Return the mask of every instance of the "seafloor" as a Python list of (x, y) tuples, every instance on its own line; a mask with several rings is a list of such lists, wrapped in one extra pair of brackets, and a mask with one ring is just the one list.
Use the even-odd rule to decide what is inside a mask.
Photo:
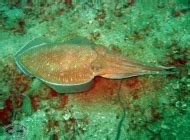
[[(112, 2), (105, 0), (100, 1), (90, 0), (73, 1), (69, 0), (62, 1), (48, 0), (35, 1), (31, 0), (13, 1), (2, 0), (0, 3), (0, 140), (16, 139), (33, 140), (130, 140), (147, 140), (152, 139), (175, 140), (185, 140), (190, 139), (190, 48), (190, 0), (127, 0)], [(27, 77), (16, 68), (14, 58), (16, 51), (24, 45), (29, 40), (38, 36), (43, 36), (54, 42), (62, 42), (76, 36), (81, 36), (89, 39), (97, 44), (101, 44), (131, 59), (147, 64), (169, 66), (174, 66), (178, 69), (178, 73), (169, 75), (136, 77), (124, 80), (110, 80), (99, 77), (95, 78), (95, 84), (93, 88), (86, 92), (75, 94), (58, 94), (44, 84), (37, 80)]]

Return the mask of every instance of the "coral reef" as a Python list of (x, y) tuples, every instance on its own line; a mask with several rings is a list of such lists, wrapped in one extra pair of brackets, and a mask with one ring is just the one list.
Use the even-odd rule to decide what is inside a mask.
[[(89, 1), (85, 0), (80, 2), (72, 0), (58, 1), (54, 0), (42, 1), (4, 1), (0, 2), (0, 94), (0, 139), (12, 139), (20, 137), (24, 139), (61, 139), (65, 140), (72, 139), (86, 139), (90, 140), (99, 139), (116, 139), (120, 140), (127, 139), (189, 139), (190, 109), (190, 47), (190, 4), (188, 0), (181, 1), (177, 0), (166, 1), (162, 0), (152, 1), (148, 4), (146, 2), (137, 0), (130, 0), (113, 2), (109, 1)], [(150, 63), (155, 65), (174, 66), (178, 69), (178, 73), (174, 75), (139, 77), (123, 80), (112, 80), (96, 77), (94, 87), (90, 90), (82, 93), (74, 94), (59, 94), (37, 80), (26, 76), (17, 69), (15, 65), (14, 56), (17, 50), (21, 48), (26, 42), (37, 36), (44, 36), (53, 41), (57, 41), (61, 42), (76, 36), (83, 36), (93, 41), (97, 44), (101, 44), (116, 52), (143, 63)]]

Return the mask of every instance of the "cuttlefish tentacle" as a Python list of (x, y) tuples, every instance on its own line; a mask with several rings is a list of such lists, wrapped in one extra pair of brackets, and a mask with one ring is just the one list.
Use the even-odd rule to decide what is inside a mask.
[(106, 51), (106, 50), (100, 47), (96, 49), (97, 55), (98, 55), (96, 61), (92, 64), (95, 75), (98, 75), (106, 78), (117, 79), (127, 78), (135, 76), (150, 74), (166, 74), (170, 72), (165, 71), (172, 68), (172, 67), (154, 66), (147, 66), (137, 62), (128, 60), (126, 57), (122, 56), (116, 55), (113, 53), (104, 52)]

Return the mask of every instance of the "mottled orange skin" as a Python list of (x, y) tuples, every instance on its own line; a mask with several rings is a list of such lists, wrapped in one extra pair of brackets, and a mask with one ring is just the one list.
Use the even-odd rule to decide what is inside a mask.
[(68, 45), (59, 44), (57, 45), (46, 45), (42, 47), (32, 49), (26, 52), (22, 55), (20, 57), (21, 61), (26, 68), (35, 76), (50, 82), (58, 83), (62, 84), (69, 83), (79, 83), (87, 81), (93, 78), (94, 77), (92, 69), (90, 68), (91, 63), (96, 59), (96, 53), (93, 49), (88, 46)]

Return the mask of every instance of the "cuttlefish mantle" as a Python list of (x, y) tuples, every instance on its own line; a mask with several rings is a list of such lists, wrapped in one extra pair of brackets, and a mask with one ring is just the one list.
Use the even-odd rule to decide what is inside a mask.
[(42, 38), (37, 38), (30, 41), (25, 45), (16, 53), (15, 57), (16, 63), (18, 67), (22, 72), (31, 77), (35, 77), (39, 79), (59, 93), (73, 93), (85, 91), (91, 88), (93, 84), (93, 80), (95, 76), (100, 76), (111, 79), (122, 79), (137, 76), (149, 74), (159, 74), (168, 73), (165, 71), (171, 68), (169, 67), (157, 66), (147, 66), (140, 63), (128, 60), (126, 57), (115, 53), (109, 50), (105, 46), (97, 45), (88, 40), (81, 38), (74, 39), (66, 42), (60, 43), (52, 43), (41, 37)]

